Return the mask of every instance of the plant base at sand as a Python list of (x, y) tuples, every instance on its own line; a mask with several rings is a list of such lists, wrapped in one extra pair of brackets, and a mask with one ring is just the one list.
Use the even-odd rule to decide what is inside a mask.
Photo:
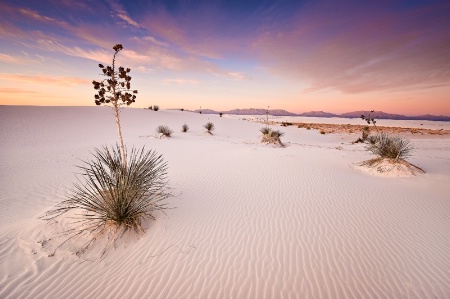
[(402, 159), (380, 158), (375, 158), (370, 160), (361, 162), (358, 165), (366, 168), (370, 171), (381, 174), (388, 174), (400, 176), (413, 176), (425, 173), (425, 171), (419, 167), (416, 166)]
[(271, 144), (276, 144), (282, 146), (284, 146), (284, 144), (282, 143), (280, 138), (284, 135), (284, 133), (279, 131), (280, 130), (273, 130), (269, 128), (265, 127), (260, 130), (260, 132), (263, 134), (261, 140), (262, 143)]
[[(77, 251), (78, 256), (84, 254), (95, 241), (107, 235), (106, 242), (103, 246), (100, 256), (103, 256), (108, 248), (127, 232), (132, 231), (136, 235), (143, 234), (142, 222), (149, 219), (155, 219), (154, 212), (168, 208), (163, 202), (171, 195), (167, 192), (166, 165), (161, 156), (152, 151), (148, 151), (144, 149), (133, 149), (128, 157), (128, 164), (124, 166), (119, 146), (109, 149), (105, 147), (101, 150), (97, 149), (92, 160), (79, 167), (81, 169), (84, 182), (79, 178), (79, 183), (75, 185), (71, 196), (46, 213), (42, 218), (50, 221), (70, 214), (72, 218), (72, 228), (62, 233), (63, 242), (55, 250), (64, 244), (72, 243), (80, 247)], [(78, 241), (83, 236), (83, 243)]]

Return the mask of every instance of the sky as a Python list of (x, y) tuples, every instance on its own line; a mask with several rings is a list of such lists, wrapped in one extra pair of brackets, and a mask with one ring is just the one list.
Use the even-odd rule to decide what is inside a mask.
[(376, 110), (407, 115), (433, 114), (450, 116), (450, 2), (446, 0), (272, 0), (249, 1), (229, 0), (168, 0), (164, 1), (124, 0), (97, 1), (93, 0), (0, 0), (0, 105), (95, 106), (92, 80), (102, 80), (98, 63), (111, 64), (114, 45), (120, 43), (125, 49), (118, 54), (117, 65), (131, 68), (132, 88), (140, 91), (133, 107), (140, 108), (158, 104), (162, 109), (180, 108), (191, 109), (207, 108), (222, 111), (238, 108), (260, 108), (283, 109), (293, 112), (321, 111), (340, 113), (361, 110)]

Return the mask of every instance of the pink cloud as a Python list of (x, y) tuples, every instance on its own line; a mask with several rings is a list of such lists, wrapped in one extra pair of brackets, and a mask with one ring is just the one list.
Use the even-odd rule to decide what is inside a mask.
[(201, 84), (201, 82), (197, 80), (187, 79), (164, 79), (166, 80), (162, 80), (162, 82), (168, 84), (185, 85), (197, 85)]
[(72, 86), (85, 85), (90, 83), (90, 80), (82, 78), (71, 77), (55, 76), (32, 75), (14, 74), (10, 74), (0, 73), (0, 79), (15, 82), (37, 84), (39, 85), (44, 84), (49, 84), (61, 86)]
[[(312, 7), (298, 16), (298, 21), (293, 24), (293, 28), (284, 32), (274, 31), (262, 32), (253, 45), (253, 50), (259, 52), (261, 58), (271, 64), (271, 72), (308, 82), (310, 86), (307, 91), (333, 89), (348, 93), (356, 93), (380, 90), (395, 90), (414, 87), (427, 87), (450, 83), (450, 62), (448, 54), (450, 50), (450, 40), (448, 14), (449, 6), (420, 9), (405, 12), (389, 13), (382, 11), (382, 5), (367, 8), (365, 12), (357, 11), (351, 7), (340, 7), (330, 4), (327, 11), (322, 7)], [(442, 13), (436, 12), (442, 9)]]

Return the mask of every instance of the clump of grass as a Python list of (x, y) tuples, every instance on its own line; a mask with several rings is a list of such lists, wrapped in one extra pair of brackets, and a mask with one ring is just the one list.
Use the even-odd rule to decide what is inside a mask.
[(327, 133), (323, 130), (320, 130), (320, 134), (325, 134)]
[(168, 126), (165, 125), (161, 125), (157, 127), (155, 131), (159, 136), (170, 137), (172, 137), (171, 136), (173, 132)]
[(273, 130), (268, 127), (264, 127), (260, 129), (260, 132), (263, 134), (261, 142), (266, 143), (275, 144), (279, 144), (280, 146), (284, 146), (280, 138), (284, 135), (284, 133), (279, 131), (280, 130)]
[(214, 130), (214, 124), (211, 122), (209, 122), (205, 124), (204, 127), (207, 131), (206, 132), (212, 135), (212, 131)]
[(181, 131), (185, 133), (186, 132), (189, 130), (189, 126), (187, 124), (183, 124), (182, 127)]
[(75, 185), (71, 196), (46, 213), (42, 218), (49, 221), (60, 217), (70, 212), (73, 217), (73, 227), (61, 234), (67, 239), (57, 247), (54, 252), (64, 244), (69, 242), (76, 243), (83, 235), (88, 235), (88, 240), (84, 239), (76, 255), (81, 255), (103, 235), (107, 233), (107, 241), (100, 255), (101, 258), (106, 252), (109, 246), (113, 244), (128, 231), (132, 231), (136, 234), (143, 234), (142, 221), (149, 219), (155, 219), (154, 212), (163, 211), (168, 208), (162, 201), (171, 196), (166, 190), (167, 181), (166, 176), (167, 163), (163, 161), (162, 156), (157, 154), (153, 151), (147, 151), (143, 148), (139, 150), (133, 148), (128, 158), (127, 167), (122, 159), (121, 150), (117, 144), (116, 148), (109, 149), (105, 146), (102, 150), (96, 149), (93, 160), (85, 162), (85, 166), (79, 166), (85, 181)]
[(157, 105), (154, 105), (153, 108), (154, 111), (157, 111), (161, 108)]
[(356, 143), (363, 143), (367, 141), (370, 134), (370, 128), (369, 126), (364, 126), (361, 130), (362, 134), (363, 135), (354, 142)]
[(271, 131), (271, 129), (267, 127), (264, 127), (260, 129), (260, 132), (264, 135), (270, 135)]
[(402, 137), (396, 136), (390, 136), (385, 133), (381, 133), (378, 137), (374, 143), (371, 144), (366, 148), (370, 151), (381, 158), (388, 158), (396, 160), (403, 159), (403, 160), (411, 156), (411, 152), (414, 148), (408, 139)]

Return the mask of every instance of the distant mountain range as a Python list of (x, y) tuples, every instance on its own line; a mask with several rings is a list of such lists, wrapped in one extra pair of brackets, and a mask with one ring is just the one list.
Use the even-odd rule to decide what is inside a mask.
[[(285, 110), (279, 109), (273, 109), (269, 111), (269, 115), (276, 116), (292, 116), (315, 117), (322, 117), (329, 118), (333, 117), (348, 118), (360, 118), (362, 114), (368, 115), (369, 111), (355, 111), (346, 113), (338, 114), (331, 113), (322, 111), (312, 111), (298, 114), (290, 112)], [(392, 114), (381, 111), (375, 111), (371, 114), (377, 119), (407, 120), (419, 120), (442, 121), (450, 121), (450, 116), (446, 116), (440, 115), (441, 116), (427, 114), (427, 115), (412, 116), (408, 116), (397, 114)], [(244, 115), (266, 115), (268, 109), (254, 108), (250, 108), (248, 109), (235, 109), (227, 111), (217, 111), (209, 109), (201, 109), (202, 113), (207, 114), (217, 114), (221, 113), (225, 114)], [(196, 110), (193, 112), (198, 112), (201, 110)]]

